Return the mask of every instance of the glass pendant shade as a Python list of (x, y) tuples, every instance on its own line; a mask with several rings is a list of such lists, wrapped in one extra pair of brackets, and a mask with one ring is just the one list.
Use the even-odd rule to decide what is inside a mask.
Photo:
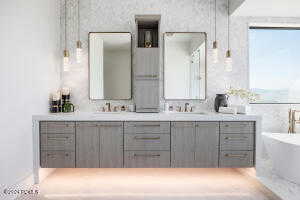
[(70, 70), (69, 57), (69, 51), (68, 50), (64, 50), (63, 64), (63, 68), (65, 72)]
[(231, 72), (233, 68), (232, 65), (232, 61), (231, 52), (229, 49), (226, 53), (225, 64), (225, 71), (230, 72)]
[(214, 41), (213, 44), (212, 54), (213, 58), (213, 63), (218, 63), (218, 52), (217, 41)]
[(81, 41), (77, 41), (76, 55), (77, 63), (81, 63), (82, 61), (82, 45)]

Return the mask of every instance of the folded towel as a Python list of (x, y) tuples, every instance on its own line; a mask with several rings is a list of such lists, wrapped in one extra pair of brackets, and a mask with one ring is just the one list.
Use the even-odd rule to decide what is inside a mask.
[(219, 109), (219, 113), (230, 114), (237, 114), (237, 108), (235, 107), (220, 107)]

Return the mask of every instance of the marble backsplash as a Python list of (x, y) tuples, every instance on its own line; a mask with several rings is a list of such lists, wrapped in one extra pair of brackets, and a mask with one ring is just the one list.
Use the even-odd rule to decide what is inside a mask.
[[(217, 0), (217, 37), (220, 55), (218, 64), (212, 64), (212, 44), (214, 32), (214, 0), (183, 0), (179, 1), (173, 0), (150, 0), (146, 1), (134, 0), (125, 0), (121, 1), (111, 0), (80, 0), (80, 13), (81, 17), (80, 26), (80, 37), (83, 44), (83, 62), (79, 64), (76, 63), (75, 55), (76, 41), (78, 40), (77, 27), (77, 0), (70, 0), (66, 2), (68, 7), (67, 16), (67, 44), (71, 54), (71, 63), (72, 69), (70, 72), (62, 73), (62, 86), (69, 86), (72, 90), (72, 100), (79, 111), (95, 111), (100, 109), (107, 101), (99, 100), (90, 100), (88, 93), (89, 89), (88, 78), (88, 32), (131, 32), (133, 36), (133, 44), (135, 44), (135, 38), (136, 28), (134, 17), (137, 14), (160, 14), (161, 18), (160, 37), (161, 41), (163, 32), (206, 32), (208, 37), (207, 66), (207, 99), (204, 101), (167, 101), (171, 105), (183, 105), (188, 102), (199, 110), (204, 111), (213, 111), (213, 104), (216, 93), (224, 93), (229, 86), (240, 88), (248, 88), (249, 81), (248, 54), (248, 27), (249, 23), (259, 22), (270, 23), (300, 23), (300, 18), (259, 18), (231, 17), (231, 23), (230, 40), (233, 59), (233, 71), (229, 73), (224, 71), (224, 59), (227, 46), (227, 0)], [(300, 106), (284, 104), (282, 105), (251, 105), (254, 114), (258, 114), (263, 116), (263, 131), (286, 132), (288, 125), (288, 109), (291, 107), (300, 109)], [(160, 70), (160, 82), (161, 106), (162, 110), (166, 101), (163, 97), (163, 65), (161, 61)], [(133, 79), (133, 99), (128, 101), (109, 101), (114, 105), (133, 104), (135, 95), (135, 82)], [(61, 36), (61, 44), (64, 44), (64, 7), (62, 1), (61, 12), (61, 25), (62, 29)], [(133, 48), (133, 75), (136, 67), (134, 60), (135, 51)]]

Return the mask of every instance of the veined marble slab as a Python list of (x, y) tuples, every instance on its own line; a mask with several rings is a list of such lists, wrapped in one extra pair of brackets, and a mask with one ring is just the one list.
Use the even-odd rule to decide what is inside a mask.
[(210, 113), (204, 113), (206, 114), (198, 113), (136, 113), (132, 112), (116, 113), (92, 113), (77, 112), (73, 113), (65, 113), (42, 115), (33, 115), (33, 121), (260, 121), (262, 116), (256, 115), (241, 115)]

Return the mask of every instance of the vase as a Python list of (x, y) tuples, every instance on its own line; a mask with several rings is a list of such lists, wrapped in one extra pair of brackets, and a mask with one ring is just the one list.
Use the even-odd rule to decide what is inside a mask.
[(248, 105), (248, 102), (246, 98), (242, 98), (239, 96), (229, 96), (229, 104), (232, 105)]
[(228, 95), (226, 94), (217, 94), (215, 100), (215, 102), (214, 107), (216, 112), (219, 112), (219, 108), (222, 107), (227, 107), (228, 105)]

